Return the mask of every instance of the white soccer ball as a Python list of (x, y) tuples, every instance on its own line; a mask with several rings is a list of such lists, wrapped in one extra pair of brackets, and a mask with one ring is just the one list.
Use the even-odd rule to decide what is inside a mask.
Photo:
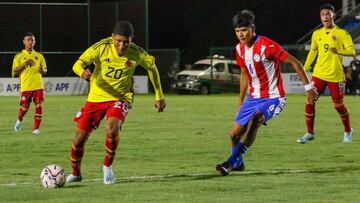
[(54, 164), (53, 165), (49, 165), (45, 167), (42, 171), (40, 175), (40, 180), (42, 184), (45, 188), (51, 188), (49, 189), (63, 187), (66, 181), (66, 174), (64, 169), (58, 165)]

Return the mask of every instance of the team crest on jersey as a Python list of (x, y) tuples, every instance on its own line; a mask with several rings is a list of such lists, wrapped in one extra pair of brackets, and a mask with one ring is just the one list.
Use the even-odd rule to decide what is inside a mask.
[(260, 60), (260, 55), (258, 54), (254, 54), (253, 59), (255, 62), (259, 62)]
[(35, 58), (34, 56), (35, 60), (39, 60), (39, 59), (36, 55)]
[(332, 38), (334, 41), (337, 41), (337, 36), (335, 35), (333, 35)]
[(127, 60), (125, 64), (126, 66), (126, 67), (130, 68), (130, 67), (134, 66), (135, 62), (131, 60)]

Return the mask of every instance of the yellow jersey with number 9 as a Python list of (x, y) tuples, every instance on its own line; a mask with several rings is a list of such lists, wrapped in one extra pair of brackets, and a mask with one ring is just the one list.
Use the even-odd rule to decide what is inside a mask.
[[(102, 40), (89, 47), (79, 58), (86, 66), (93, 63), (95, 67), (90, 79), (90, 90), (87, 101), (92, 102), (101, 102), (119, 100), (126, 101), (130, 106), (133, 101), (133, 97), (134, 93), (133, 88), (133, 75), (136, 67), (139, 65), (148, 70), (155, 68), (156, 69), (154, 57), (150, 55), (144, 50), (133, 43), (130, 44), (123, 56), (119, 56), (111, 38), (111, 37)], [(74, 65), (73, 69), (76, 74), (81, 76), (84, 68)]]
[(344, 75), (342, 64), (342, 56), (338, 54), (335, 54), (330, 51), (331, 48), (336, 48), (340, 54), (342, 50), (350, 49), (354, 49), (354, 46), (351, 37), (347, 31), (336, 26), (335, 26), (330, 29), (324, 28), (317, 29), (313, 34), (311, 41), (311, 50), (317, 50), (318, 57), (314, 68), (313, 76), (317, 77), (323, 80), (333, 82), (341, 82), (345, 80)]

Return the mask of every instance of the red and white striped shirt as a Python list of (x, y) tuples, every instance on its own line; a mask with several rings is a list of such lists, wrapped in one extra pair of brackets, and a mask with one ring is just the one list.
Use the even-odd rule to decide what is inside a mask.
[(237, 63), (243, 71), (247, 70), (249, 81), (249, 95), (255, 98), (273, 98), (284, 97), (285, 93), (282, 82), (281, 70), (280, 63), (287, 58), (289, 54), (277, 43), (263, 36), (257, 35), (255, 42), (251, 48), (246, 47), (244, 43), (239, 43), (236, 47), (236, 55)]

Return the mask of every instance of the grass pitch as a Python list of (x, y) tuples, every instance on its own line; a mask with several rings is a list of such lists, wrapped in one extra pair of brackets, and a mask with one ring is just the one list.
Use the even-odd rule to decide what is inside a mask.
[[(76, 126), (72, 119), (75, 114), (85, 102), (86, 96), (69, 96), (65, 97), (47, 96), (43, 108), (44, 113), (40, 136), (32, 136), (31, 131), (33, 124), (34, 106), (32, 105), (24, 121), (23, 130), (17, 133), (13, 130), (19, 106), (17, 97), (1, 97), (0, 102), (0, 202), (360, 202), (359, 187), (360, 172), (359, 133), (355, 132), (354, 141), (350, 144), (342, 144), (343, 129), (339, 116), (333, 108), (329, 97), (322, 96), (318, 102), (315, 129), (317, 138), (310, 143), (303, 145), (296, 143), (296, 139), (305, 133), (304, 114), (304, 105), (305, 97), (301, 95), (288, 95), (286, 107), (280, 116), (270, 121), (268, 125), (260, 128), (257, 139), (245, 156), (246, 170), (223, 177), (218, 175), (214, 168), (216, 164), (225, 160), (230, 152), (230, 140), (227, 134), (232, 125), (237, 105), (238, 95), (186, 96), (167, 96), (167, 110), (163, 113), (156, 113), (153, 107), (153, 96), (137, 95), (133, 107), (123, 127), (119, 146), (113, 168), (117, 178), (117, 184), (105, 186), (102, 182), (102, 163), (104, 155), (104, 123), (92, 134), (87, 143), (82, 166), (83, 182), (69, 185), (59, 189), (50, 190), (42, 187), (39, 180), (40, 172), (44, 166), (57, 163), (70, 172), (69, 153)], [(346, 96), (345, 102), (350, 112), (352, 127), (360, 132), (360, 97)]]

